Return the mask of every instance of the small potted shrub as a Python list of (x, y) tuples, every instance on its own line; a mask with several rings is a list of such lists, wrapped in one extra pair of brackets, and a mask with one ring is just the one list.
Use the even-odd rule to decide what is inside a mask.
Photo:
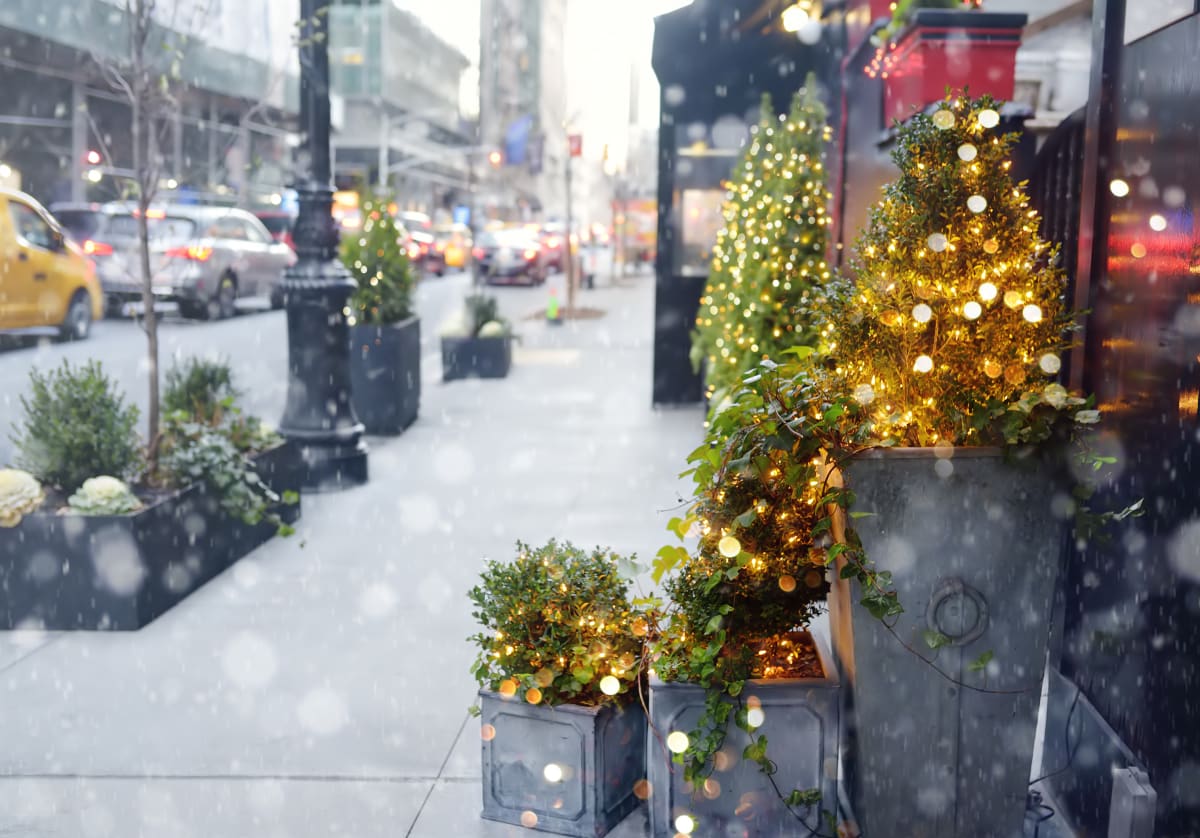
[(341, 258), (359, 286), (351, 299), (351, 372), (353, 407), (366, 431), (373, 434), (399, 434), (417, 419), (420, 399), (420, 321), (414, 311), (413, 295), (416, 277), (399, 237), (399, 230), (387, 208), (387, 201), (367, 196), (362, 205), (364, 224), (360, 235), (342, 237)]
[(551, 541), (537, 549), (518, 543), (516, 558), (510, 562), (489, 561), (480, 582), (469, 594), (481, 631), (470, 639), (480, 648), (474, 672), (480, 686), (483, 788), (483, 817), (565, 835), (600, 837), (638, 806), (637, 783), (644, 779), (645, 718), (638, 700), (645, 622), (630, 606), (618, 556), (599, 549), (587, 551)]
[(655, 792), (650, 801), (652, 836), (668, 838), (677, 834), (779, 836), (825, 834), (827, 819), (838, 811), (836, 792), (840, 682), (823, 640), (807, 632), (808, 622), (824, 608), (827, 593), (828, 535), (823, 542), (816, 523), (822, 516), (818, 441), (790, 435), (777, 414), (780, 399), (774, 374), (765, 372), (733, 392), (724, 407), (713, 413), (708, 439), (690, 458), (697, 493), (687, 515), (670, 523), (678, 535), (699, 532), (699, 545), (693, 556), (682, 545), (663, 548), (654, 569), (655, 582), (664, 581), (670, 601), (652, 647), (648, 775)]
[(1010, 98), (1014, 89), (1016, 55), (1028, 15), (981, 11), (981, 0), (900, 0), (894, 7), (891, 22), (876, 36), (877, 48), (875, 57), (867, 68), (868, 74), (882, 78), (884, 85), (884, 119), (886, 124), (907, 119), (916, 112), (942, 99), (948, 87), (958, 91), (968, 89), (974, 94)]
[[(26, 415), (14, 438), (22, 471), (0, 471), (0, 518), (7, 528), (0, 532), (0, 627), (36, 626), (51, 629), (135, 629), (143, 626), (275, 533), (286, 533), (299, 511), (293, 493), (281, 489), (287, 482), (286, 456), (273, 461), (282, 441), (237, 409), (227, 366), (200, 362), (168, 372), (164, 407), (168, 416), (159, 446), (160, 468), (151, 471), (136, 434), (137, 410), (126, 403), (96, 362), (75, 369), (67, 364), (48, 373), (31, 372), (31, 393), (21, 401)], [(255, 458), (263, 460), (265, 479), (281, 487), (278, 493), (262, 477)]]
[(514, 339), (509, 322), (499, 314), (497, 299), (493, 296), (478, 294), (465, 297), (463, 310), (442, 329), (441, 338), (444, 381), (473, 377), (486, 378), (502, 378), (507, 376), (512, 364), (512, 343)]

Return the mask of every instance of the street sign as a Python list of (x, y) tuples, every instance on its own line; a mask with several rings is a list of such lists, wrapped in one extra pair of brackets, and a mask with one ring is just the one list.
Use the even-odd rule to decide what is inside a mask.
[(570, 154), (571, 157), (582, 157), (582, 151), (583, 139), (581, 134), (568, 134)]

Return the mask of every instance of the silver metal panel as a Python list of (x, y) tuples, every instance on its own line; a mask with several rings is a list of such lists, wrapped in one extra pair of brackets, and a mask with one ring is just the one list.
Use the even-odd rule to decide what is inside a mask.
[[(1051, 513), (1051, 486), (1036, 463), (1007, 464), (996, 449), (962, 449), (943, 459), (927, 448), (869, 453), (849, 463), (845, 482), (857, 494), (854, 511), (871, 513), (852, 521), (872, 562), (891, 573), (905, 611), (890, 632), (856, 603), (860, 594), (839, 580), (831, 594), (831, 627), (847, 687), (843, 773), (854, 812), (866, 835), (902, 835), (908, 838), (1020, 838), (1022, 830), (1049, 627), (1051, 598), (1059, 564), (1061, 529)], [(929, 630), (947, 635), (952, 641), (934, 652), (925, 641)], [(972, 671), (971, 664), (988, 651), (995, 657), (981, 672)], [(943, 677), (918, 654), (955, 680), (989, 692), (966, 689)]]

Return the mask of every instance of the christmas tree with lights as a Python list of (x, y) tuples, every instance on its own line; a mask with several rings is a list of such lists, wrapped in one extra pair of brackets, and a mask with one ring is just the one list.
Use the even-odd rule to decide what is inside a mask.
[[(1016, 135), (999, 133), (1000, 116), (990, 98), (944, 100), (933, 114), (917, 114), (899, 130), (893, 157), (901, 172), (871, 213), (851, 264), (857, 278), (852, 293), (840, 300), (835, 341), (836, 373), (868, 415), (874, 438), (886, 444), (917, 446), (1035, 442), (1063, 408), (1081, 422), (1095, 421), (1094, 412), (1055, 382), (1072, 317), (1064, 302), (1065, 278), (1054, 247), (1039, 238), (1037, 213), (1031, 210), (1023, 186), (1012, 181), (1009, 154)], [(1044, 412), (1047, 422), (1032, 421)]]
[(693, 341), (693, 362), (705, 365), (707, 393), (717, 403), (764, 359), (777, 359), (787, 347), (816, 344), (825, 318), (821, 308), (822, 287), (831, 275), (825, 260), (830, 219), (822, 153), (829, 136), (825, 110), (817, 95), (815, 78), (810, 75), (805, 86), (795, 95), (789, 115), (777, 118), (768, 96), (764, 96), (760, 124), (755, 127), (743, 157), (734, 171), (723, 212), (725, 223), (714, 248), (710, 278), (700, 304)]

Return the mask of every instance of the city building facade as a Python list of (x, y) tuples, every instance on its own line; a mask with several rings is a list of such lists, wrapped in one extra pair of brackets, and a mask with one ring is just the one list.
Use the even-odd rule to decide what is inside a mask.
[[(298, 86), (294, 47), (296, 8), (273, 0), (159, 0), (147, 53), (160, 63), (169, 54), (163, 77), (169, 79), (173, 101), (161, 111), (156, 137), (164, 175), (159, 191), (186, 200), (206, 198), (249, 205), (279, 203), (290, 176)], [(24, 189), (45, 202), (113, 199), (127, 195), (132, 165), (131, 107), (116, 78), (128, 67), (129, 33), (123, 0), (6, 0), (0, 6), (0, 184)]]
[(480, 137), (483, 145), (499, 152), (481, 184), (481, 209), (487, 216), (506, 220), (529, 219), (560, 220), (566, 217), (566, 170), (571, 113), (568, 108), (565, 54), (567, 7), (565, 0), (481, 0), (480, 79)]
[(393, 194), (402, 208), (435, 215), (467, 202), (474, 172), (483, 158), (475, 138), (475, 128), (461, 117), (459, 105), (460, 82), (471, 61), (432, 32), (415, 15), (390, 3), (339, 0), (330, 11), (330, 59), (333, 90), (343, 99), (345, 109), (341, 127), (334, 135), (335, 178), (343, 189), (368, 186)]

